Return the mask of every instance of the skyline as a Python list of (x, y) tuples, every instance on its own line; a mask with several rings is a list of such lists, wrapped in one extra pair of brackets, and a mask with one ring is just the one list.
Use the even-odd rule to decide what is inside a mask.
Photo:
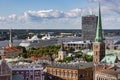
[[(98, 0), (73, 0), (75, 1), (71, 0), (59, 0), (61, 1), (55, 0), (50, 0), (52, 1), (44, 0), (35, 0), (37, 1), (30, 0), (32, 1), (24, 0), (19, 1), (15, 0), (8, 0), (10, 1), (5, 0), (1, 0), (0, 7), (1, 12), (0, 13), (0, 29), (11, 29), (9, 28), (16, 29), (81, 29), (81, 16), (83, 16), (93, 14), (98, 15)], [(119, 0), (113, 1), (115, 0), (100, 0), (101, 4), (102, 17), (102, 21), (103, 29), (120, 29), (119, 27), (120, 25), (120, 2)]]

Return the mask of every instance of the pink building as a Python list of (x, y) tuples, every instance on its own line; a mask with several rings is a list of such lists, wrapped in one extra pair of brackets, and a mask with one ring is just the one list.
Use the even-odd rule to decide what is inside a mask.
[(12, 68), (12, 72), (13, 76), (12, 77), (13, 79), (11, 80), (44, 80), (43, 75), (42, 77), (43, 71), (43, 70), (42, 66), (38, 65), (34, 65), (31, 64), (27, 65), (13, 65)]
[(0, 60), (0, 80), (12, 80), (12, 72), (10, 68), (6, 62), (5, 60)]

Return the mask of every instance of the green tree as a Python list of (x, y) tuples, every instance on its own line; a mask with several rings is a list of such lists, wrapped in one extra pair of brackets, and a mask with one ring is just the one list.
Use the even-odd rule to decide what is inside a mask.
[(67, 53), (71, 53), (76, 50), (73, 48), (69, 48), (67, 51)]
[(25, 47), (19, 46), (17, 46), (15, 47), (21, 50), (22, 50), (23, 53), (27, 53), (27, 51)]
[(75, 59), (72, 57), (65, 57), (62, 62), (69, 62)]
[(89, 55), (88, 55), (84, 53), (82, 56), (83, 60), (87, 61), (88, 62), (92, 62), (93, 60), (93, 56)]

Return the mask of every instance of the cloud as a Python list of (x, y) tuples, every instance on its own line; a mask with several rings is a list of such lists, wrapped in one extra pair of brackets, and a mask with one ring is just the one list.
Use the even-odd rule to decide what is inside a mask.
[[(47, 29), (47, 25), (49, 29), (51, 25), (52, 27), (50, 28), (62, 28), (62, 25), (63, 26), (67, 24), (76, 26), (77, 25), (78, 27), (78, 24), (76, 24), (78, 21), (78, 19), (76, 19), (81, 17), (82, 10), (78, 8), (77, 8), (69, 11), (64, 12), (64, 11), (55, 10), (49, 9), (51, 10), (46, 10), (34, 11), (30, 11), (32, 10), (27, 11), (20, 15), (13, 14), (5, 17), (0, 17), (0, 28), (8, 28), (12, 27), (17, 28), (32, 28), (33, 26), (37, 26), (33, 28), (43, 28), (44, 30), (45, 25)], [(57, 25), (53, 27), (52, 25), (56, 24), (54, 25)], [(72, 26), (70, 27), (71, 29), (72, 27)], [(66, 27), (66, 28), (70, 28), (68, 27)], [(65, 28), (64, 26), (63, 29), (64, 28)], [(74, 24), (71, 24), (72, 23)]]
[(82, 10), (77, 8), (78, 9), (75, 9), (65, 13), (65, 17), (71, 17), (69, 18), (76, 17), (80, 17), (82, 12)]
[[(11, 28), (24, 29), (33, 29), (31, 28), (40, 29), (81, 29), (81, 16), (87, 15), (94, 14), (98, 15), (98, 7), (88, 7), (84, 8), (77, 8), (72, 10), (66, 11), (53, 10), (53, 9), (46, 10), (32, 11), (33, 10), (26, 11), (21, 14), (18, 15), (14, 14), (4, 17), (1, 16), (0, 19), (0, 26), (1, 30), (3, 28), (9, 28), (13, 27)], [(118, 28), (118, 26), (120, 23), (120, 0), (116, 0), (116, 2), (113, 0), (101, 0), (102, 19), (103, 23), (103, 27), (104, 29), (109, 28)], [(96, 2), (99, 0), (88, 0), (92, 2)], [(112, 27), (115, 26), (117, 27)]]
[(104, 11), (108, 10), (106, 11), (111, 11), (116, 13), (119, 14), (120, 14), (120, 0), (88, 0), (92, 2), (96, 2), (100, 1), (100, 3), (101, 3), (104, 10)]
[[(100, 1), (101, 6), (102, 16), (103, 28), (119, 29), (120, 21), (120, 0), (87, 0), (89, 1), (94, 3), (94, 2), (98, 3)], [(97, 8), (97, 12), (98, 14), (98, 10)]]
[(19, 20), (28, 21), (40, 21), (44, 19), (52, 19), (67, 18), (72, 18), (79, 17), (81, 14), (81, 9), (74, 9), (72, 10), (71, 10), (67, 12), (60, 11), (56, 10), (46, 10), (36, 11), (32, 11), (30, 10), (25, 12), (21, 15), (17, 15), (13, 14), (7, 17), (0, 17), (0, 22), (4, 22), (5, 21), (9, 22), (10, 20), (10, 22), (13, 21), (21, 21)]

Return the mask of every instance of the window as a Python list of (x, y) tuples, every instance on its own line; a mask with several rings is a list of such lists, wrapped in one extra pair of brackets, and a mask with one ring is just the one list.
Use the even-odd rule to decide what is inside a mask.
[(65, 76), (65, 71), (63, 71), (63, 76)]
[(96, 59), (96, 63), (98, 60), (99, 59)]
[(28, 76), (26, 79), (27, 80), (29, 80)]
[(61, 71), (59, 69), (58, 74), (59, 75), (61, 75)]
[(69, 76), (69, 72), (67, 72), (67, 76)]
[(40, 77), (35, 77), (35, 80), (40, 80)]
[(97, 57), (97, 52), (95, 52), (95, 53)]
[(79, 78), (83, 78), (85, 76), (83, 74), (79, 74)]

